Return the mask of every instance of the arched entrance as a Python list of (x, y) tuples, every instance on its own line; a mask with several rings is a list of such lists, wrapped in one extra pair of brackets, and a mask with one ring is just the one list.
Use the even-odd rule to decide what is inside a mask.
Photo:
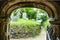
[[(12, 1), (8, 1), (4, 6), (3, 4), (1, 14), (2, 18), (2, 22), (1, 20), (2, 24), (1, 23), (2, 27), (1, 25), (1, 32), (2, 30), (1, 35), (2, 36), (4, 37), (1, 37), (1, 40), (9, 40), (8, 35), (9, 34), (7, 30), (9, 29), (9, 24), (10, 18), (9, 20), (12, 10), (13, 10), (17, 8), (28, 7), (39, 8), (47, 11), (47, 12), (49, 16), (52, 20), (50, 20), (51, 22), (55, 20), (56, 18), (57, 20), (57, 13), (55, 8), (51, 3), (47, 2), (40, 1), (40, 2), (33, 0), (35, 1), (30, 1), (26, 0), (28, 1), (23, 1), (19, 0), (19, 1), (14, 0)], [(52, 22), (51, 24), (53, 25)], [(5, 25), (2, 25), (3, 24)]]
[[(16, 39), (19, 39), (22, 40), (23, 38), (24, 40), (27, 40), (28, 39), (28, 40), (31, 39), (31, 40), (34, 40), (35, 39), (35, 40), (41, 40), (42, 39), (42, 40), (46, 40), (46, 29), (47, 29), (47, 26), (49, 27), (50, 26), (50, 24), (48, 20), (49, 17), (48, 16), (47, 12), (41, 9), (37, 9), (37, 8), (31, 8), (29, 7), (29, 8), (27, 8), (25, 7), (25, 8), (19, 8), (12, 11), (12, 13), (10, 17), (11, 17), (11, 21), (10, 21), (10, 39), (13, 40), (15, 39), (16, 40)], [(26, 39), (24, 39), (25, 37)], [(17, 31), (17, 30), (19, 30)], [(18, 16), (17, 15), (18, 15)], [(34, 37), (34, 38), (33, 38)], [(21, 39), (22, 38), (22, 39)]]

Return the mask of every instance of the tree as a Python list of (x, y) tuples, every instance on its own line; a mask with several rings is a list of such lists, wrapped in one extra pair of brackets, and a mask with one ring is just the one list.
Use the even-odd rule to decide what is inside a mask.
[(33, 10), (33, 8), (21, 8), (21, 13), (26, 12), (27, 14), (28, 19), (36, 19), (36, 15), (37, 11)]

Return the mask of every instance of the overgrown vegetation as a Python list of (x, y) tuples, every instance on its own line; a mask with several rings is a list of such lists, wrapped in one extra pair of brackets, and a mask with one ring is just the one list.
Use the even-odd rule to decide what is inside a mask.
[(25, 26), (32, 27), (33, 26), (37, 27), (41, 24), (39, 22), (30, 20), (19, 19), (15, 22), (11, 21), (10, 24), (12, 27), (19, 26)]
[[(24, 37), (35, 37), (36, 35), (40, 34), (41, 31), (41, 26), (43, 26), (43, 28), (47, 29), (47, 26), (49, 26), (51, 24), (49, 22), (48, 19), (49, 18), (47, 12), (45, 12), (44, 10), (41, 9), (38, 9), (36, 8), (34, 9), (34, 8), (20, 8), (13, 11), (12, 13), (13, 15), (11, 16), (11, 22), (10, 22), (10, 26), (11, 26), (11, 34), (13, 39), (13, 35), (14, 35), (14, 38), (19, 36), (19, 38), (22, 37), (23, 39)], [(24, 14), (25, 13), (25, 14)], [(24, 15), (25, 15), (25, 16)], [(41, 20), (42, 20), (42, 21)], [(41, 22), (40, 21), (41, 21)], [(17, 35), (17, 36), (16, 35)]]

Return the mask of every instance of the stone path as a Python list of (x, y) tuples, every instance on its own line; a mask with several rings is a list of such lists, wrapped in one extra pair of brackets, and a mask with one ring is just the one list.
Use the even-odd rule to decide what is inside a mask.
[(46, 32), (43, 28), (40, 34), (40, 35), (35, 38), (28, 38), (22, 39), (24, 38), (18, 39), (9, 39), (12, 40), (46, 40)]

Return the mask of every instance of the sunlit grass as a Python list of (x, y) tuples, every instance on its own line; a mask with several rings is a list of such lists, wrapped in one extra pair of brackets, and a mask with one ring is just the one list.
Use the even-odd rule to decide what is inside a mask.
[(39, 34), (40, 34), (41, 29), (39, 28), (41, 27), (40, 24), (42, 24), (36, 21), (28, 20), (23, 19), (19, 19), (16, 21), (11, 21), (10, 24), (12, 28), (19, 27), (17, 26), (21, 27), (14, 32), (18, 33), (21, 29), (22, 30), (28, 33), (31, 32), (32, 32), (32, 37), (34, 37)]
[(28, 20), (22, 19), (18, 19), (18, 21), (12, 21), (11, 20), (10, 25), (14, 27), (14, 26), (18, 26), (22, 25), (26, 26), (31, 25), (29, 26), (35, 25), (33, 26), (38, 25), (42, 24), (36, 21)]
[[(38, 12), (38, 9), (35, 10), (33, 10), (34, 9), (28, 8), (26, 9), (26, 15), (28, 16), (26, 17), (27, 19), (25, 19), (21, 17), (23, 16), (24, 8), (19, 10), (21, 10), (21, 12), (19, 12), (20, 14), (18, 20), (15, 21), (13, 21), (12, 20), (10, 21), (10, 25), (12, 29), (17, 29), (15, 31), (18, 34), (18, 32), (23, 31), (26, 33), (27, 32), (29, 34), (31, 33), (32, 37), (35, 37), (36, 35), (40, 34), (41, 31), (41, 26), (43, 26), (43, 28), (47, 30), (47, 26), (49, 26), (50, 24), (49, 21), (47, 20), (48, 19), (48, 15), (45, 16), (43, 16), (44, 15), (44, 13), (47, 13), (44, 10), (39, 10), (40, 12)], [(40, 15), (41, 17), (39, 17), (40, 18), (39, 20), (38, 20), (38, 17), (37, 17), (37, 11), (38, 13), (42, 13), (43, 14), (42, 16)], [(13, 11), (14, 14), (13, 13), (14, 17), (12, 16), (13, 19), (16, 16), (17, 17), (16, 11), (17, 12), (17, 9), (15, 11)], [(40, 19), (42, 20), (42, 22), (40, 22)], [(36, 15), (35, 14), (36, 14)], [(17, 19), (17, 18), (16, 18)], [(39, 21), (39, 22), (38, 21)]]

